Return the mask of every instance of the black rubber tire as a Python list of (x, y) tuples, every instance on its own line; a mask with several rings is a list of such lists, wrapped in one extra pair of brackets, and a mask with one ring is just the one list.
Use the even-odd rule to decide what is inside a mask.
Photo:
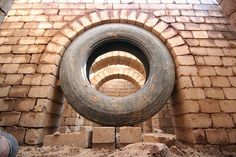
[[(164, 44), (155, 36), (151, 33), (139, 27), (126, 24), (105, 24), (86, 31), (75, 39), (68, 47), (62, 59), (60, 67), (60, 79), (63, 92), (67, 100), (76, 111), (89, 120), (90, 120), (101, 125), (110, 126), (117, 126), (136, 125), (150, 118), (158, 112), (162, 108), (172, 92), (174, 86), (175, 72), (174, 64), (171, 56)], [(93, 51), (101, 45), (114, 41), (120, 41), (118, 40), (134, 45), (139, 48), (146, 57), (148, 61), (148, 78), (144, 86), (137, 92), (128, 96), (122, 97), (109, 97), (95, 90), (91, 85), (88, 79), (87, 75), (88, 68), (91, 61), (88, 61), (92, 52), (97, 53)]]

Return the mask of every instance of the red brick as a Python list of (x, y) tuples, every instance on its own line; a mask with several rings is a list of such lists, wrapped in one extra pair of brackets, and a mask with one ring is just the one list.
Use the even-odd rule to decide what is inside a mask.
[(0, 57), (0, 63), (11, 63), (13, 59), (14, 55), (10, 54), (1, 54)]
[(226, 130), (216, 129), (210, 129), (206, 130), (207, 141), (211, 144), (224, 144), (229, 142), (229, 139), (227, 135)]
[(16, 73), (19, 67), (19, 64), (3, 64), (3, 66), (1, 68), (0, 72), (3, 73)]
[(57, 74), (57, 70), (58, 70), (56, 65), (52, 64), (40, 64), (37, 69), (37, 72), (40, 73), (52, 74), (56, 75)]
[(62, 21), (63, 20), (63, 16), (59, 15), (52, 15), (50, 16), (49, 17), (49, 21), (55, 22), (56, 21)]
[(50, 40), (58, 44), (62, 45), (66, 47), (70, 42), (70, 39), (65, 36), (61, 34), (58, 34), (56, 35)]
[(193, 87), (191, 78), (187, 76), (181, 76), (183, 77), (179, 77), (178, 80), (177, 84), (177, 88), (180, 89), (187, 87), (188, 88), (189, 87)]
[(232, 57), (222, 57), (222, 61), (224, 66), (232, 66), (236, 65), (236, 58)]
[(196, 65), (206, 65), (204, 60), (203, 57), (199, 56), (195, 56), (194, 58), (196, 62)]
[(198, 66), (198, 72), (200, 76), (215, 76), (216, 74), (215, 69), (213, 67), (207, 66)]
[(28, 127), (33, 127), (37, 128), (44, 127), (57, 127), (59, 124), (59, 117), (57, 116), (44, 113), (24, 112), (23, 112), (20, 119), (19, 124), (19, 126)]
[(56, 86), (56, 84), (57, 78), (53, 75), (47, 74), (43, 76), (41, 83), (41, 85), (47, 85)]
[(227, 78), (227, 77), (218, 76), (216, 77), (211, 77), (212, 86), (215, 87), (230, 87), (230, 84), (228, 79)]
[(12, 63), (28, 63), (30, 59), (30, 55), (14, 55), (14, 57), (12, 61)]
[(185, 16), (177, 16), (176, 19), (176, 21), (182, 23), (186, 23), (190, 22), (190, 21), (189, 17)]
[[(154, 26), (152, 31), (155, 35), (159, 36), (168, 26), (169, 25), (165, 23), (161, 21), (159, 22)], [(172, 41), (174, 41), (173, 39)]]
[(27, 51), (27, 53), (33, 54), (34, 53), (42, 53), (44, 51), (45, 47), (45, 45), (30, 45)]
[(65, 47), (62, 45), (50, 42), (47, 46), (46, 48), (46, 52), (56, 53), (61, 54), (65, 51)]
[(120, 130), (120, 143), (122, 144), (126, 144), (140, 142), (142, 141), (141, 136), (141, 128), (139, 127), (121, 127)]
[(153, 16), (149, 16), (147, 20), (144, 25), (144, 28), (150, 30), (156, 25), (159, 20), (159, 19)]
[(46, 30), (43, 36), (54, 36), (57, 32), (59, 30), (53, 30), (49, 29), (51, 30)]
[(181, 38), (183, 37), (177, 36), (173, 37), (172, 38), (167, 40), (167, 47), (172, 48), (177, 46), (182, 45), (185, 43), (183, 39)]
[(5, 84), (11, 84), (9, 85), (14, 84), (21, 84), (22, 78), (23, 80), (23, 75), (21, 74), (8, 74), (6, 75)]
[(220, 57), (210, 56), (204, 56), (204, 58), (206, 65), (222, 65), (222, 61), (221, 61)]
[(194, 17), (195, 15), (195, 13), (193, 17), (190, 17), (190, 20), (194, 23), (204, 23), (205, 21), (203, 17)]
[(1, 45), (0, 48), (0, 54), (5, 53), (10, 53), (12, 49), (12, 46), (8, 45), (10, 46), (6, 45)]
[(11, 86), (0, 86), (0, 97), (7, 97), (10, 90)]
[(208, 55), (211, 56), (224, 56), (224, 54), (222, 50), (223, 49), (217, 48), (206, 48), (207, 52)]
[(197, 39), (185, 39), (186, 43), (190, 46), (199, 46), (199, 40)]
[(185, 25), (186, 30), (200, 30), (199, 24), (187, 23)]
[(12, 86), (10, 90), (9, 95), (11, 97), (26, 97), (28, 94), (30, 87), (31, 86), (27, 86), (15, 85), (16, 86)]
[(15, 103), (15, 100), (10, 99), (6, 98), (4, 99), (0, 99), (0, 109), (1, 113), (3, 111), (12, 111), (13, 107)]
[(22, 73), (26, 74), (30, 73), (34, 73), (36, 69), (37, 65), (35, 64), (20, 64), (18, 71), (18, 73)]
[(140, 26), (143, 26), (146, 21), (148, 17), (148, 14), (144, 13), (140, 13), (138, 17), (137, 16), (136, 24)]
[(27, 112), (33, 110), (33, 108), (35, 104), (36, 100), (34, 99), (24, 98), (22, 99), (17, 99), (17, 100), (14, 106), (14, 110), (16, 111), (20, 111)]
[(34, 44), (35, 40), (35, 37), (21, 37), (19, 43), (20, 44)]
[(179, 31), (181, 37), (182, 36), (184, 38), (193, 38), (192, 32), (190, 31)]
[(211, 115), (213, 123), (213, 126), (217, 128), (223, 127), (224, 128), (230, 128), (234, 127), (234, 124), (232, 119), (229, 114), (221, 113), (217, 114), (213, 114)]
[(54, 22), (53, 25), (53, 29), (60, 29), (64, 27), (67, 23), (68, 22)]
[(42, 36), (44, 34), (45, 30), (43, 29), (30, 29), (29, 34), (29, 36)]
[(218, 99), (224, 99), (224, 97), (225, 99), (224, 94), (221, 88), (205, 88), (204, 91), (207, 98)]
[(38, 63), (39, 59), (41, 55), (42, 54), (32, 54), (31, 56), (30, 63)]
[(18, 29), (22, 28), (24, 24), (23, 22), (12, 22), (14, 23), (10, 23), (9, 28), (13, 28)]
[(234, 87), (236, 87), (236, 77), (228, 77), (229, 80), (231, 85)]
[(51, 29), (53, 26), (51, 22), (39, 22), (37, 28), (46, 29)]
[(225, 76), (232, 76), (233, 74), (233, 72), (231, 68), (229, 67), (230, 68), (224, 67), (215, 67), (215, 70), (218, 75)]
[(187, 45), (183, 45), (183, 46), (174, 47), (171, 51), (172, 55), (174, 56), (185, 55), (190, 54), (189, 47)]
[[(0, 32), (0, 36), (12, 36), (12, 35), (14, 31), (13, 29), (4, 29), (6, 30), (1, 30)], [(4, 24), (4, 23), (3, 22), (3, 24)]]
[(198, 102), (200, 107), (200, 111), (203, 113), (217, 113), (221, 112), (219, 104), (217, 100), (207, 99), (203, 100), (199, 100)]
[(188, 76), (191, 75), (189, 76), (194, 75), (192, 76), (196, 75), (197, 75), (197, 68), (194, 66), (179, 66), (177, 69), (177, 74), (178, 78), (180, 76)]
[(12, 126), (17, 125), (21, 114), (20, 112), (4, 112), (0, 113), (0, 125), (3, 126)]
[(196, 38), (208, 38), (208, 35), (206, 31), (192, 31), (192, 33), (195, 39)]
[(229, 130), (228, 133), (230, 143), (234, 143), (235, 145), (236, 141), (236, 129), (231, 129), (233, 130)]
[[(72, 144), (78, 147), (83, 148), (88, 148), (90, 145), (89, 139), (91, 138), (91, 133), (87, 131), (88, 132), (78, 132), (72, 133), (60, 134), (59, 136), (51, 135), (46, 135), (44, 138), (43, 144), (46, 146), (64, 145), (68, 145)], [(82, 140), (77, 140), (77, 139), (81, 139)]]
[(197, 113), (199, 114), (187, 114), (176, 117), (176, 121), (174, 125), (177, 127), (194, 128), (207, 128), (211, 126), (212, 125), (212, 121), (209, 114)]
[(40, 85), (42, 77), (42, 75), (38, 74), (35, 74), (31, 75), (25, 75), (22, 81), (22, 85)]
[(177, 33), (173, 28), (169, 28), (165, 30), (161, 33), (160, 37), (163, 42), (164, 42), (168, 39), (169, 39), (177, 34)]
[(176, 115), (191, 113), (198, 113), (200, 111), (198, 102), (193, 100), (186, 100), (182, 102), (177, 104), (173, 105), (173, 114)]
[(61, 59), (60, 55), (53, 53), (43, 53), (40, 59), (40, 63), (50, 63), (54, 64), (59, 65), (60, 59)]
[(89, 18), (85, 17), (81, 17), (80, 19), (79, 17), (79, 20), (84, 27), (87, 28), (91, 27), (92, 25), (91, 20), (90, 22)]
[[(110, 18), (111, 22), (119, 22), (120, 21), (119, 16), (119, 11), (117, 10), (112, 10), (108, 13), (110, 14)], [(131, 24), (133, 21), (132, 21), (134, 17), (136, 20), (136, 13), (135, 16), (131, 16), (130, 20)]]
[(185, 55), (187, 56), (178, 56), (175, 58), (175, 62), (177, 67), (180, 65), (195, 65), (195, 60), (194, 62), (193, 56), (187, 55), (189, 56)]
[(135, 24), (137, 17), (137, 12), (135, 10), (130, 12), (129, 13), (127, 16), (127, 22), (130, 24)]
[(216, 46), (219, 47), (230, 47), (230, 45), (229, 41), (225, 40), (214, 40)]
[(220, 100), (219, 102), (221, 110), (224, 112), (229, 113), (235, 113), (236, 111), (236, 100)]
[(224, 93), (226, 98), (229, 99), (236, 99), (236, 94), (235, 90), (236, 92), (236, 88), (223, 88)]
[(205, 99), (205, 95), (203, 89), (199, 88), (189, 88), (185, 90), (185, 93), (186, 99)]
[[(117, 3), (113, 4), (113, 9), (138, 9), (139, 7), (139, 5), (137, 4), (115, 4)], [(142, 7), (142, 6), (141, 5), (141, 7)]]
[(37, 22), (29, 22), (25, 23), (23, 28), (38, 28), (39, 23)]
[(171, 16), (161, 16), (160, 19), (165, 22), (168, 23), (174, 23), (175, 22), (175, 18)]
[[(95, 144), (104, 144), (104, 143), (108, 144), (108, 143), (110, 144), (114, 144), (115, 142), (115, 128), (113, 127), (95, 127), (93, 128), (92, 143)], [(103, 133), (106, 132), (106, 134)]]
[(192, 77), (192, 80), (194, 87), (211, 87), (211, 82), (209, 78), (210, 77)]
[(101, 23), (101, 20), (99, 16), (96, 12), (89, 14), (90, 19), (92, 23), (96, 25), (97, 24)]

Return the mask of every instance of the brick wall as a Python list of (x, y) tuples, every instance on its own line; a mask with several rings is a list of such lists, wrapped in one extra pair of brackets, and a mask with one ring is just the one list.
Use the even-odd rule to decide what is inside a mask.
[[(236, 143), (236, 57), (236, 36), (228, 19), (222, 12), (221, 8), (215, 0), (144, 0), (114, 1), (106, 0), (104, 5), (101, 0), (46, 0), (22, 0), (16, 0), (4, 21), (0, 26), (0, 112), (0, 127), (14, 134), (21, 143), (32, 144), (41, 144), (44, 134), (50, 134), (59, 127), (59, 121), (62, 110), (63, 98), (58, 81), (58, 67), (62, 56), (66, 48), (76, 36), (80, 35), (83, 31), (97, 25), (113, 22), (126, 23), (145, 28), (160, 38), (165, 43), (173, 57), (176, 67), (176, 84), (170, 101), (176, 137), (183, 141), (196, 144), (210, 144), (223, 145)], [(72, 3), (78, 1), (82, 3)]]
[(232, 25), (235, 32), (236, 30), (236, 1), (234, 0), (228, 1), (230, 0), (218, 0), (218, 2), (221, 6), (226, 16), (227, 14), (228, 18), (229, 16), (230, 22)]

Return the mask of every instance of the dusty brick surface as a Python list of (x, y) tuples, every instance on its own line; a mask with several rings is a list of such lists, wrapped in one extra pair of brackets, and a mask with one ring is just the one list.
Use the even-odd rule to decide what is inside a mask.
[(48, 146), (63, 145), (68, 144), (66, 145), (70, 145), (72, 144), (82, 148), (87, 148), (89, 147), (91, 143), (90, 144), (91, 133), (89, 132), (77, 132), (73, 133), (69, 133), (56, 135), (47, 135), (45, 136), (43, 141), (43, 145)]
[(127, 144), (131, 143), (140, 142), (142, 141), (141, 136), (141, 128), (137, 127), (121, 127), (120, 130), (120, 143), (123, 144)]

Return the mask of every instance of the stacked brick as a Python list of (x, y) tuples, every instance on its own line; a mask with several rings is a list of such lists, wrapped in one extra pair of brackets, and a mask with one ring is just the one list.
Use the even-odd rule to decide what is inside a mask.
[(230, 21), (234, 28), (234, 31), (236, 31), (236, 1), (234, 0), (229, 1), (225, 0), (217, 0), (221, 6), (226, 16), (227, 15), (230, 19)]
[[(62, 94), (56, 83), (58, 76), (58, 66), (63, 53), (72, 40), (85, 30), (100, 24), (115, 22), (133, 24), (148, 30), (161, 39), (166, 45), (172, 54), (176, 67), (176, 84), (171, 101), (171, 106), (173, 113), (172, 118), (177, 139), (187, 142), (197, 144), (231, 145), (236, 143), (236, 65), (236, 36), (229, 22), (228, 18), (224, 16), (220, 7), (215, 0), (154, 0), (132, 1), (128, 4), (118, 1), (116, 3), (96, 4), (91, 0), (82, 0), (86, 3), (75, 4), (70, 1), (51, 0), (47, 3), (37, 3), (45, 0), (16, 0), (13, 6), (4, 21), (0, 26), (0, 92), (1, 102), (0, 125), (3, 129), (14, 132), (23, 143), (32, 144), (40, 144), (45, 134), (49, 134), (53, 129), (58, 127), (59, 111), (62, 107)], [(19, 105), (22, 100), (32, 102)]]
[(59, 132), (62, 133), (74, 132), (83, 131), (85, 130), (90, 131), (92, 128), (94, 124), (90, 121), (86, 119), (77, 113), (68, 103), (69, 102), (65, 102), (64, 105), (64, 110), (61, 116), (61, 124), (60, 122)]

